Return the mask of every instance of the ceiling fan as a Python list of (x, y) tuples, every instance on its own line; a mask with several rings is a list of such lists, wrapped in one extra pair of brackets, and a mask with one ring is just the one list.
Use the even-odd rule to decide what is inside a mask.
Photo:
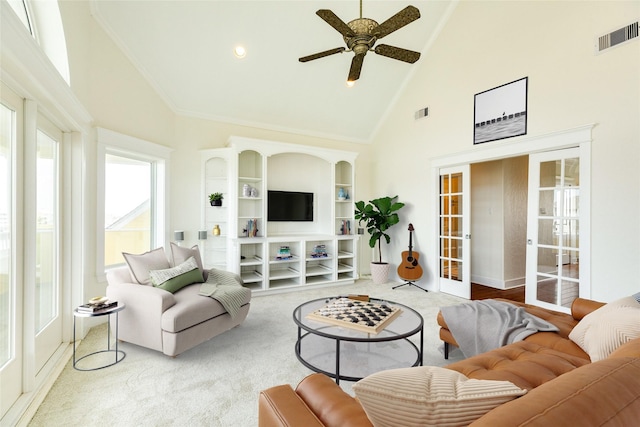
[(362, 0), (360, 0), (360, 17), (345, 24), (335, 13), (327, 9), (320, 9), (315, 13), (341, 34), (348, 48), (340, 47), (299, 58), (299, 62), (306, 62), (339, 53), (348, 52), (354, 53), (347, 81), (352, 83), (359, 78), (366, 53), (372, 51), (380, 55), (409, 63), (416, 63), (421, 53), (384, 44), (373, 47), (378, 40), (420, 18), (420, 11), (415, 6), (408, 6), (385, 21), (381, 25), (371, 19), (362, 17)]

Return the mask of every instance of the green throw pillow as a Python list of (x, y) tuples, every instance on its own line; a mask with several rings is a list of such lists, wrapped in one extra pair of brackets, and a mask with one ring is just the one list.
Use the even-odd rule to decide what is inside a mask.
[(168, 269), (156, 270), (149, 271), (150, 280), (154, 287), (157, 287), (163, 289), (172, 293), (176, 292), (182, 288), (193, 283), (203, 283), (203, 276), (193, 256), (192, 256), (179, 265)]
[(195, 283), (201, 283), (203, 280), (202, 274), (198, 268), (192, 270), (172, 278), (156, 286), (169, 292), (174, 293), (186, 286)]

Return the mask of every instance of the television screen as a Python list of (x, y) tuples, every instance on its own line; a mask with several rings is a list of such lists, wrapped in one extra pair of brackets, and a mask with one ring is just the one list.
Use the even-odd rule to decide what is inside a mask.
[(282, 191), (268, 190), (268, 210), (267, 221), (313, 221), (313, 193), (303, 192)]

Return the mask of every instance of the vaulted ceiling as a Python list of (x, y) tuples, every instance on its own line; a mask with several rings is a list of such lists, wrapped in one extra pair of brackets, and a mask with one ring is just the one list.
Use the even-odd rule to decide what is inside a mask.
[[(361, 76), (353, 88), (347, 87), (346, 82), (353, 53), (347, 52), (304, 63), (297, 61), (300, 57), (345, 45), (342, 35), (315, 14), (318, 9), (330, 9), (345, 22), (360, 17), (360, 3), (356, 0), (328, 1), (219, 1), (215, 0), (133, 1), (91, 0), (93, 14), (109, 35), (177, 114), (271, 129), (357, 142), (369, 142), (416, 68), (426, 61), (426, 52), (454, 6), (456, 1), (363, 1), (363, 16), (381, 23), (408, 5), (416, 6), (422, 15), (419, 19), (385, 37), (382, 43), (421, 52), (422, 58), (413, 65), (369, 52), (365, 58)], [(239, 60), (233, 53), (235, 45), (244, 45), (248, 54)]]

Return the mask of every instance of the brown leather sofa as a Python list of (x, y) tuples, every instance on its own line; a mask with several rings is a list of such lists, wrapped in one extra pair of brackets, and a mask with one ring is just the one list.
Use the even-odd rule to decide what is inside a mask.
[[(621, 346), (606, 359), (591, 363), (588, 355), (568, 338), (568, 334), (583, 317), (604, 304), (579, 298), (572, 305), (571, 315), (522, 304), (527, 311), (558, 326), (559, 332), (542, 332), (534, 334), (524, 340), (445, 366), (474, 379), (507, 380), (530, 391), (523, 396), (495, 408), (471, 424), (473, 426), (608, 426), (636, 426), (640, 417), (640, 337)], [(312, 374), (302, 380), (295, 390), (290, 385), (279, 385), (260, 392), (259, 400), (259, 427), (292, 426), (320, 426), (333, 427), (372, 426), (359, 401), (343, 391), (332, 379), (320, 374)], [(457, 345), (440, 314), (437, 319), (441, 326), (440, 337), (450, 345)]]

